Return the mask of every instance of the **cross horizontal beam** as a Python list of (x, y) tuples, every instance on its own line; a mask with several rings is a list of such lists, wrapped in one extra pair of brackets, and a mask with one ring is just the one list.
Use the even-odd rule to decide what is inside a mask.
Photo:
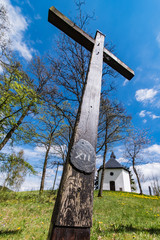
[[(65, 16), (54, 7), (51, 7), (49, 10), (48, 21), (61, 30), (74, 40), (80, 44), (84, 47), (91, 52), (92, 52), (94, 46), (95, 40), (89, 35), (81, 29), (73, 22)], [(134, 75), (134, 71), (131, 69), (108, 50), (105, 48), (104, 47), (103, 54), (103, 59), (105, 63), (106, 63), (119, 73), (129, 80), (131, 80), (132, 79)]]

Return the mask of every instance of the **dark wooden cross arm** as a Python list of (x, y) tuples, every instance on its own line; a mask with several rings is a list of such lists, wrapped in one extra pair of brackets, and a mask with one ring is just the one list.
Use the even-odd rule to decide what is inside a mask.
[[(48, 21), (61, 30), (65, 33), (70, 37), (80, 44), (84, 47), (91, 52), (92, 52), (94, 46), (95, 40), (85, 32), (81, 29), (73, 22), (70, 20), (60, 12), (54, 7), (51, 7), (49, 10)], [(134, 71), (131, 69), (108, 50), (105, 48), (104, 47), (103, 54), (103, 61), (106, 63), (115, 70), (129, 80), (131, 80), (132, 79), (134, 75)]]

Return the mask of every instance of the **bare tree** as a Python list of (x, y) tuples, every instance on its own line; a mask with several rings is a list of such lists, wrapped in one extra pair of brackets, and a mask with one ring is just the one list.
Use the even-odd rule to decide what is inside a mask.
[(8, 32), (9, 32), (10, 25), (7, 15), (7, 10), (4, 6), (3, 3), (0, 3), (0, 62), (4, 56), (5, 55), (7, 50), (9, 50), (10, 42), (9, 36)]
[(65, 125), (63, 121), (63, 117), (57, 110), (46, 103), (42, 105), (40, 109), (39, 107), (39, 112), (35, 120), (35, 127), (33, 136), (32, 141), (37, 144), (36, 145), (45, 149), (45, 154), (44, 158), (42, 174), (40, 188), (40, 194), (44, 189), (44, 185), (47, 167), (48, 161), (50, 157), (58, 154), (57, 151), (57, 145), (58, 139), (61, 134), (64, 130), (65, 129)]
[(53, 184), (52, 190), (56, 189), (55, 188), (56, 181), (58, 172), (59, 166), (64, 166), (64, 162), (61, 158), (61, 162), (58, 158), (58, 161), (56, 161), (52, 162), (52, 166), (56, 166), (56, 170)]
[(158, 196), (160, 196), (160, 184), (157, 176), (153, 176), (151, 180), (151, 190), (152, 188), (153, 195)]
[(101, 151), (102, 153), (103, 151), (103, 159), (102, 172), (100, 186), (98, 194), (98, 197), (102, 197), (103, 186), (104, 178), (105, 164), (108, 147), (116, 142), (123, 140), (125, 137), (130, 125), (131, 117), (127, 115), (125, 109), (121, 106), (118, 104), (110, 102), (106, 97), (106, 99), (102, 98), (101, 101), (100, 114), (99, 127), (98, 132), (98, 136), (97, 153)]
[[(53, 69), (56, 69), (55, 74), (55, 83), (57, 87), (57, 90), (59, 93), (58, 97), (53, 99), (59, 109), (59, 103), (66, 101), (70, 104), (70, 109), (63, 109), (63, 115), (70, 125), (72, 131), (74, 125), (76, 116), (81, 100), (82, 92), (86, 83), (86, 77), (88, 69), (88, 65), (90, 58), (90, 53), (86, 49), (63, 33), (60, 33), (59, 37), (56, 42), (56, 47), (52, 52), (56, 53), (57, 57), (49, 55), (49, 59), (52, 65)], [(90, 20), (93, 20), (93, 15), (91, 16), (87, 14), (83, 13), (83, 9), (84, 1), (79, 0), (75, 1), (76, 5), (77, 14), (75, 22), (81, 29), (86, 30), (88, 24)], [(106, 93), (113, 88), (112, 84), (109, 84), (109, 81), (104, 81), (106, 74), (108, 78), (116, 76), (115, 71), (106, 64), (103, 69), (103, 90)], [(113, 51), (113, 47), (108, 45), (109, 51)]]
[(68, 150), (68, 146), (70, 138), (71, 130), (70, 125), (67, 125), (63, 126), (57, 139), (55, 139), (55, 146), (56, 146), (54, 150), (55, 151), (56, 159), (55, 161), (55, 158), (53, 162), (52, 160), (50, 164), (51, 167), (55, 167), (56, 165), (56, 171), (54, 179), (54, 181), (53, 185), (52, 190), (54, 190), (57, 177), (59, 166), (64, 166), (65, 163)]
[(142, 130), (138, 129), (139, 130), (134, 129), (130, 135), (130, 136), (125, 139), (125, 150), (124, 157), (126, 158), (133, 168), (133, 170), (136, 176), (140, 192), (140, 194), (144, 194), (143, 193), (141, 185), (140, 176), (137, 167), (138, 165), (143, 164), (144, 161), (143, 156), (143, 151), (146, 146), (150, 143), (150, 141), (147, 135), (148, 134), (146, 130)]

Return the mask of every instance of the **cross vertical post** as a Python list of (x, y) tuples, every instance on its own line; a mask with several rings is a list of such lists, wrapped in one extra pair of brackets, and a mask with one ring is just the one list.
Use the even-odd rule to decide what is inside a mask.
[(84, 87), (81, 101), (77, 115), (74, 129), (69, 146), (65, 164), (53, 212), (48, 236), (48, 240), (90, 240), (90, 229), (92, 225), (93, 196), (94, 184), (94, 178), (96, 154), (96, 149), (100, 98), (101, 90), (102, 68), (104, 60), (123, 75), (130, 79), (134, 76), (134, 72), (106, 49), (104, 47), (104, 36), (101, 32), (97, 31), (95, 39), (92, 38), (80, 29), (61, 13), (53, 7), (49, 11), (49, 21), (85, 47), (87, 49), (92, 52), (87, 75), (86, 83)]
[(99, 110), (101, 87), (102, 70), (103, 60), (104, 34), (97, 32), (96, 35), (95, 42), (91, 58), (87, 78), (86, 85), (83, 96), (78, 115), (72, 141), (69, 148), (66, 164), (63, 174), (59, 191), (52, 218), (50, 229), (50, 235), (48, 239), (53, 240), (61, 239), (59, 234), (64, 235), (65, 230), (65, 240), (73, 239), (90, 239), (90, 228), (92, 225), (92, 217), (93, 197), (94, 181), (95, 159), (96, 155), (95, 153), (97, 137)]

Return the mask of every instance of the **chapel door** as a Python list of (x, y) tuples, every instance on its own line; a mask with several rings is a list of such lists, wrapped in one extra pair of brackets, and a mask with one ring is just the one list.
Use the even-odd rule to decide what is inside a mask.
[(115, 181), (110, 181), (110, 189), (111, 191), (115, 191)]

